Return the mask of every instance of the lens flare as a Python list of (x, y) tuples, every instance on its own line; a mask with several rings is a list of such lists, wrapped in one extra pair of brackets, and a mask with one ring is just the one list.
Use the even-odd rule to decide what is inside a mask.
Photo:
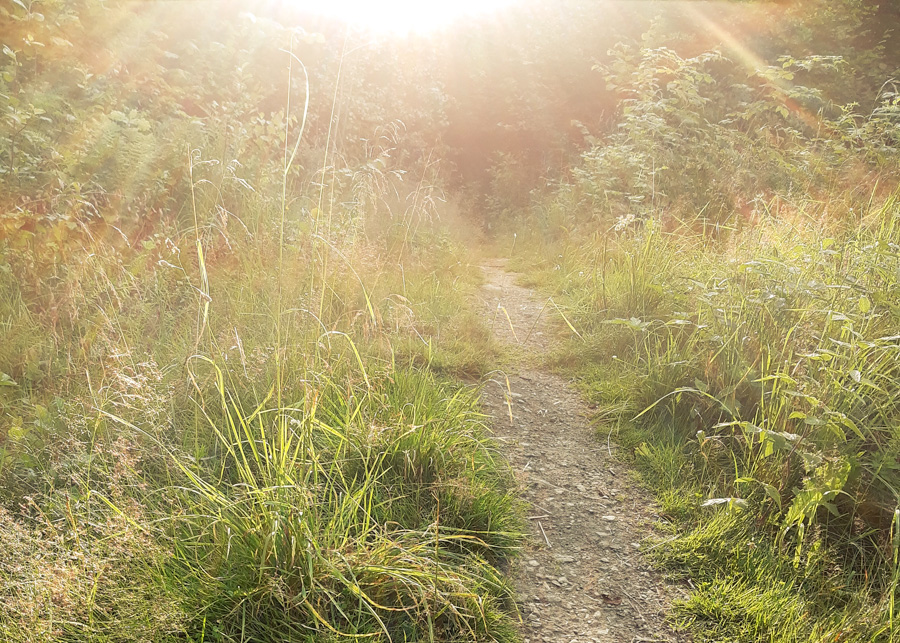
[(302, 0), (297, 3), (302, 9), (341, 19), (359, 27), (368, 29), (374, 32), (413, 33), (427, 33), (441, 28), (466, 17), (493, 12), (513, 4), (516, 0), (456, 0), (452, 2), (442, 2), (415, 0), (388, 0), (374, 3), (370, 0), (334, 0), (325, 3)]

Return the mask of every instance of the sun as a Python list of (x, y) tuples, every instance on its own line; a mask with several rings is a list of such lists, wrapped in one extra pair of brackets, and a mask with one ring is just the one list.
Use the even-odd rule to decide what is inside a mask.
[(425, 33), (434, 31), (448, 25), (461, 18), (493, 12), (513, 4), (520, 0), (456, 0), (446, 1), (424, 0), (330, 0), (311, 2), (300, 0), (299, 4), (305, 9), (344, 20), (355, 26), (382, 33)]

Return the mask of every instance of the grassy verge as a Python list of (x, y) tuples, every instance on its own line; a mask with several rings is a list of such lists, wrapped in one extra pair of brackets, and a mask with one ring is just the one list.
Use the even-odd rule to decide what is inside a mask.
[(143, 245), (120, 247), (89, 235), (65, 257), (36, 245), (24, 254), (4, 241), (0, 303), (4, 332), (0, 363), (0, 636), (7, 641), (161, 641), (436, 640), (515, 640), (510, 592), (499, 570), (520, 542), (520, 513), (509, 472), (486, 435), (475, 392), (452, 383), (449, 376), (482, 372), (492, 357), (488, 336), (466, 312), (463, 300), (474, 286), (460, 245), (433, 225), (411, 236), (399, 254), (386, 235), (340, 239), (342, 218), (313, 238), (289, 215), (284, 231), (288, 244), (279, 267), (279, 209), (261, 199), (245, 202), (243, 232), (161, 230)]
[(896, 306), (900, 209), (894, 196), (881, 203), (863, 209), (863, 214), (825, 220), (816, 214), (763, 218), (728, 234), (696, 232), (688, 225), (663, 230), (653, 218), (631, 228), (599, 234), (581, 243), (561, 241), (515, 259), (533, 281), (569, 307), (581, 334), (554, 357), (556, 366), (576, 375), (587, 396), (599, 405), (599, 431), (615, 433), (624, 452), (658, 494), (671, 536), (652, 545), (652, 554), (663, 567), (692, 580), (693, 596), (676, 607), (675, 618), (703, 641), (889, 641), (900, 635), (895, 609), (898, 569), (897, 392), (900, 318)]

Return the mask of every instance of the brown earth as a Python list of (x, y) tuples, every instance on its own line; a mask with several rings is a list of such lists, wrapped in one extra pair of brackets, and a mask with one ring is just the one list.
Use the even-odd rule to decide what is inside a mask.
[(614, 457), (615, 443), (599, 436), (589, 423), (589, 409), (568, 381), (539, 367), (558, 335), (550, 320), (552, 307), (541, 314), (543, 303), (533, 291), (516, 285), (515, 275), (504, 270), (504, 260), (495, 260), (482, 267), (486, 282), (481, 290), (480, 303), (498, 341), (511, 351), (516, 365), (505, 373), (493, 372), (484, 385), (483, 407), (492, 418), (494, 434), (519, 479), (528, 508), (529, 538), (523, 555), (512, 571), (522, 615), (522, 632), (525, 643), (549, 642), (558, 643), (684, 641), (686, 636), (673, 632), (664, 619), (669, 605), (681, 593), (655, 573), (639, 551), (642, 540), (651, 535), (658, 518), (649, 493), (641, 487), (625, 465)]

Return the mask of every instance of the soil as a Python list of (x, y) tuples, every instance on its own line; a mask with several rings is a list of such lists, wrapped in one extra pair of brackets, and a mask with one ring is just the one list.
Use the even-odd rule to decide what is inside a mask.
[(486, 282), (481, 291), (481, 304), (497, 339), (515, 356), (515, 368), (491, 374), (484, 386), (483, 407), (492, 418), (493, 430), (521, 483), (523, 496), (528, 504), (527, 521), (530, 533), (525, 551), (512, 571), (522, 619), (522, 635), (525, 643), (549, 642), (556, 643), (684, 641), (686, 636), (673, 632), (664, 619), (669, 606), (681, 593), (656, 574), (640, 553), (641, 542), (651, 534), (658, 517), (649, 493), (640, 486), (625, 464), (614, 458), (615, 444), (599, 436), (589, 423), (589, 409), (569, 381), (540, 367), (541, 358), (551, 350), (558, 332), (551, 326), (550, 313), (533, 291), (516, 285), (516, 276), (504, 270), (505, 262), (497, 259), (482, 267)]

